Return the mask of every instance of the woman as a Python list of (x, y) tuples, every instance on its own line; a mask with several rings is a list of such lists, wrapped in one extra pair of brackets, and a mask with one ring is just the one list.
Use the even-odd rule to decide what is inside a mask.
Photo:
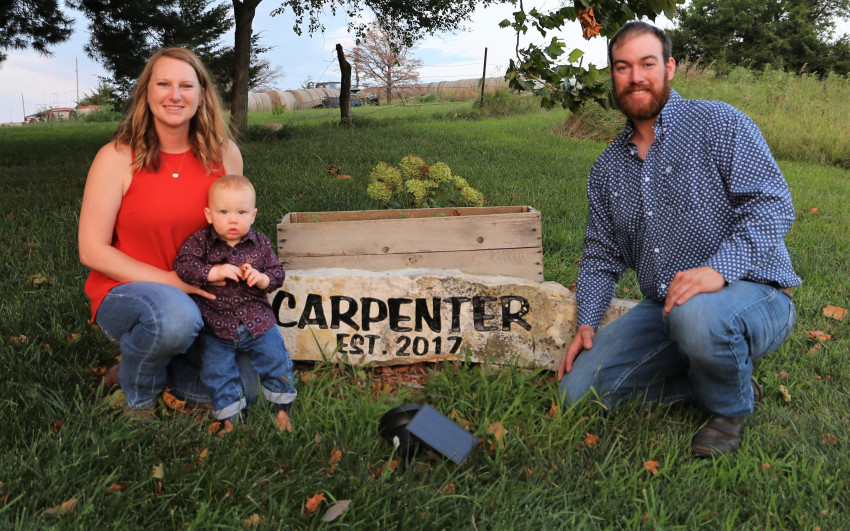
[(207, 224), (204, 215), (209, 185), (222, 174), (243, 172), (242, 157), (223, 120), (219, 96), (207, 70), (193, 52), (180, 48), (166, 48), (152, 55), (138, 81), (127, 112), (110, 143), (99, 150), (88, 173), (81, 209), (78, 238), (81, 263), (92, 270), (86, 283), (86, 292), (90, 299), (93, 318), (109, 338), (119, 344), (123, 355), (117, 378), (126, 396), (125, 412), (133, 417), (152, 418), (157, 397), (168, 385), (179, 398), (196, 402), (209, 402), (209, 394), (198, 378), (199, 357), (188, 351), (203, 324), (199, 310), (188, 294), (212, 298), (211, 294), (181, 281), (173, 270), (173, 262), (181, 244), (190, 235)]

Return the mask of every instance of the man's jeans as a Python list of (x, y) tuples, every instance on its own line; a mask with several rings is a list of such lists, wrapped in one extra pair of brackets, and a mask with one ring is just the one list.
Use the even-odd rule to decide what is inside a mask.
[[(191, 402), (212, 404), (210, 389), (200, 380), (201, 357), (195, 340), (204, 323), (196, 304), (189, 296), (173, 286), (154, 282), (132, 282), (114, 287), (107, 295), (97, 311), (96, 322), (108, 338), (119, 345), (122, 353), (119, 380), (126, 397), (126, 404), (133, 409), (141, 409), (153, 405), (160, 393), (167, 387), (177, 398)], [(256, 395), (258, 377), (247, 356), (240, 356), (238, 363), (248, 402), (253, 401)]]
[(297, 394), (294, 386), (292, 362), (279, 331), (275, 326), (254, 339), (243, 323), (238, 327), (236, 340), (223, 339), (214, 335), (209, 328), (204, 328), (199, 335), (199, 345), (203, 359), (201, 378), (213, 390), (213, 404), (215, 417), (220, 420), (228, 419), (236, 415), (247, 406), (239, 376), (239, 368), (236, 361), (238, 353), (248, 355), (252, 365), (259, 377), (263, 395), (269, 402), (276, 404), (288, 404), (293, 402)]
[(567, 406), (578, 401), (593, 389), (607, 407), (637, 397), (645, 403), (696, 400), (699, 406), (710, 414), (725, 417), (748, 417), (754, 409), (754, 397), (750, 382), (754, 361), (777, 349), (788, 337), (796, 320), (796, 311), (790, 298), (772, 286), (739, 280), (717, 292), (696, 295), (681, 306), (676, 306), (666, 318), (662, 316), (663, 304), (650, 300), (642, 301), (597, 334), (590, 350), (581, 352), (575, 361), (571, 372), (562, 379), (560, 389)]

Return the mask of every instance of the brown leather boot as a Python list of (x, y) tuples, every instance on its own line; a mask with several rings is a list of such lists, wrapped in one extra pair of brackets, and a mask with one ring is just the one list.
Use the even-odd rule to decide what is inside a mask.
[(714, 455), (735, 454), (740, 447), (742, 430), (745, 418), (712, 417), (697, 433), (692, 440), (691, 453), (698, 456), (708, 457)]

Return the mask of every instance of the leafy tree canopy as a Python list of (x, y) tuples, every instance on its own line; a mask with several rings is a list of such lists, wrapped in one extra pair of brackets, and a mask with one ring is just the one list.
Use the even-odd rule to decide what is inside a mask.
[(517, 33), (518, 61), (511, 60), (506, 77), (511, 88), (531, 92), (541, 97), (541, 105), (549, 109), (558, 105), (576, 112), (586, 101), (595, 101), (607, 109), (612, 105), (608, 67), (599, 69), (592, 65), (582, 66), (583, 51), (578, 48), (567, 54), (565, 41), (554, 35), (548, 44), (540, 46), (533, 44), (519, 50), (519, 36), (534, 28), (542, 37), (559, 30), (572, 21), (576, 32), (581, 31), (585, 39), (605, 37), (611, 38), (622, 25), (631, 20), (645, 18), (653, 20), (661, 13), (672, 15), (677, 4), (685, 0), (577, 0), (571, 5), (549, 12), (540, 12), (535, 8), (527, 12), (519, 0), (519, 10), (513, 14), (513, 20), (503, 20), (500, 26), (513, 28)]
[(0, 3), (0, 64), (7, 58), (6, 50), (13, 49), (21, 50), (30, 48), (42, 54), (50, 55), (49, 47), (66, 41), (72, 33), (73, 20), (65, 16), (59, 8), (57, 0), (7, 0)]
[[(67, 0), (68, 4), (84, 13), (89, 23), (90, 40), (85, 47), (86, 53), (110, 71), (118, 100), (127, 100), (148, 58), (158, 49), (169, 46), (182, 46), (192, 49), (203, 60), (218, 85), (224, 101), (229, 101), (233, 75), (234, 55), (233, 48), (221, 45), (221, 37), (234, 27), (228, 4), (210, 5), (212, 0), (123, 0), (119, 2), (108, 0)], [(250, 78), (256, 80), (262, 69), (269, 69), (268, 63), (260, 63), (257, 55), (269, 50), (258, 45), (259, 36), (252, 38), (253, 50)]]
[(676, 27), (669, 32), (672, 39), (674, 56), (680, 60), (686, 57), (706, 63), (717, 62), (720, 66), (773, 67), (786, 68), (797, 71), (804, 68), (808, 71), (823, 74), (833, 71), (842, 75), (850, 72), (850, 39), (846, 34), (835, 40), (835, 23), (837, 19), (850, 17), (850, 0), (823, 0), (819, 2), (804, 0), (725, 0), (721, 2), (710, 0), (695, 0), (676, 10)]
[(440, 31), (452, 31), (457, 29), (466, 21), (477, 7), (484, 7), (505, 0), (423, 0), (415, 2), (407, 2), (396, 0), (286, 0), (272, 12), (273, 16), (281, 14), (290, 9), (295, 15), (294, 31), (301, 36), (305, 23), (309, 34), (324, 31), (321, 16), (329, 10), (333, 16), (342, 11), (348, 16), (350, 30), (360, 39), (364, 38), (368, 32), (370, 21), (362, 15), (370, 11), (387, 27), (391, 30), (400, 43), (409, 46), (424, 35)]

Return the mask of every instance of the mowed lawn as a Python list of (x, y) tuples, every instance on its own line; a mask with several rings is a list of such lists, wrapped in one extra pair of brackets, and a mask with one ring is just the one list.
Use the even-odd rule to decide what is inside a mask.
[[(397, 370), (299, 363), (294, 434), (277, 433), (268, 409), (252, 407), (246, 429), (218, 439), (204, 431), (207, 424), (161, 406), (162, 420), (148, 426), (127, 422), (99, 386), (98, 372), (119, 353), (90, 322), (83, 286), (87, 272), (77, 261), (76, 228), (86, 172), (98, 148), (108, 141), (116, 123), (73, 123), (0, 129), (0, 376), (0, 529), (54, 528), (273, 529), (333, 527), (395, 529), (702, 528), (839, 529), (847, 526), (850, 406), (850, 319), (832, 308), (850, 309), (850, 185), (844, 159), (800, 136), (795, 156), (793, 139), (783, 138), (780, 165), (790, 185), (798, 218), (786, 240), (803, 285), (793, 291), (799, 320), (790, 340), (755, 368), (766, 395), (748, 424), (739, 456), (702, 460), (688, 456), (689, 440), (705, 419), (696, 408), (673, 406), (650, 410), (630, 405), (606, 412), (595, 401), (568, 410), (558, 407), (557, 382), (550, 372), (509, 367), (497, 371), (453, 362)], [(586, 175), (605, 143), (561, 137), (566, 111), (530, 112), (518, 103), (516, 115), (484, 116), (468, 103), (413, 104), (355, 109), (355, 127), (341, 128), (334, 110), (252, 114), (250, 135), (242, 144), (246, 173), (257, 186), (259, 215), (255, 227), (273, 238), (279, 219), (288, 212), (378, 208), (364, 193), (371, 168), (382, 160), (393, 164), (407, 153), (445, 163), (486, 195), (488, 205), (529, 205), (542, 212), (545, 278), (569, 286), (577, 276), (586, 212)], [(425, 401), (463, 425), (481, 440), (463, 467), (426, 454), (406, 466), (378, 434), (378, 420), (390, 407)], [(737, 93), (735, 89), (701, 80), (676, 86), (685, 97)], [(632, 273), (621, 280), (617, 297), (640, 297)], [(755, 77), (734, 83), (755, 95), (771, 88)], [(333, 505), (348, 500), (347, 510), (331, 522), (322, 519)], [(765, 129), (811, 135), (805, 128), (760, 123)], [(283, 124), (279, 134), (259, 128), (266, 121)], [(813, 84), (809, 100), (828, 90)], [(782, 115), (791, 123), (802, 119), (791, 110)], [(333, 166), (351, 179), (337, 179)], [(837, 94), (849, 100), (846, 85)]]

